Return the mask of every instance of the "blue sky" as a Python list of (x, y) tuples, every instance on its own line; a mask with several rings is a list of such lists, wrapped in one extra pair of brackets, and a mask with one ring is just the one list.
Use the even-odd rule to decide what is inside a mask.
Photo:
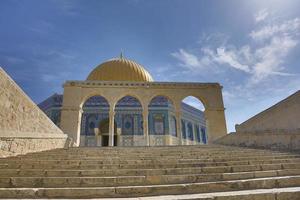
[(300, 54), (300, 10), (300, 1), (292, 0), (250, 0), (246, 1), (236, 0), (219, 1), (215, 0), (123, 0), (91, 0), (87, 1), (41, 0), (0, 0), (0, 64), (37, 104), (55, 92), (62, 93), (62, 84), (67, 80), (84, 80), (94, 67), (106, 60), (119, 55), (121, 49), (127, 58), (133, 59), (147, 68), (156, 81), (217, 82), (222, 83), (228, 130), (233, 132), (235, 123), (240, 123), (252, 116), (296, 91), (300, 88), (299, 68)]

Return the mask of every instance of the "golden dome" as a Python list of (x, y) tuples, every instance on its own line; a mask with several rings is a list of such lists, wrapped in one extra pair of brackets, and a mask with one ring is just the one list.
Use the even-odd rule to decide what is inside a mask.
[(154, 80), (153, 79), (149, 72), (145, 70), (142, 66), (135, 62), (131, 60), (124, 58), (121, 53), (120, 58), (117, 58), (109, 60), (99, 65), (91, 72), (87, 78), (87, 80), (96, 81), (94, 80), (101, 81), (123, 81), (144, 82), (151, 82)]

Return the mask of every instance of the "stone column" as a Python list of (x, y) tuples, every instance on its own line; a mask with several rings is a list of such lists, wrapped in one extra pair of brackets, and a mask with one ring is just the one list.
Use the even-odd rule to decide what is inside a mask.
[(200, 140), (199, 139), (199, 144), (202, 144), (203, 143), (202, 140), (201, 125), (202, 124), (198, 124), (198, 129)]
[(63, 103), (61, 111), (61, 128), (63, 132), (69, 136), (69, 140), (72, 140), (71, 145), (78, 147), (80, 144), (80, 133), (81, 125), (82, 111), (83, 113), (81, 106), (82, 102), (81, 93), (81, 88), (76, 86), (77, 85), (73, 82), (71, 83), (65, 83), (64, 86)]
[(115, 114), (114, 109), (110, 109), (109, 116), (109, 146), (114, 146), (114, 116)]
[(148, 106), (144, 106), (146, 107), (143, 110), (143, 129), (145, 141), (145, 145), (148, 146), (150, 146), (149, 129), (148, 126), (148, 114), (149, 114), (148, 110)]
[(185, 134), (186, 138), (183, 140), (185, 140), (184, 144), (187, 145), (189, 145), (189, 136), (188, 125), (187, 121), (184, 122), (185, 126)]
[(206, 123), (208, 140), (207, 143), (213, 143), (213, 141), (217, 139), (226, 135), (227, 133), (226, 123), (225, 119), (224, 108), (219, 108), (221, 109), (206, 109), (205, 112)]
[(195, 126), (196, 125), (192, 123), (193, 137), (193, 144), (197, 144), (196, 131)]
[(100, 136), (99, 128), (94, 128), (95, 138), (96, 142), (96, 146), (102, 146), (101, 135)]
[(73, 142), (73, 146), (78, 147), (80, 144), (80, 136), (81, 120), (83, 111), (82, 110), (80, 107), (68, 107), (64, 106), (62, 109), (61, 116), (61, 128), (64, 133), (68, 134), (68, 135), (71, 139)]
[(179, 145), (182, 145), (183, 143), (182, 133), (181, 128), (181, 113), (180, 108), (176, 110), (176, 114), (175, 119), (176, 117), (176, 130), (177, 136), (179, 140)]

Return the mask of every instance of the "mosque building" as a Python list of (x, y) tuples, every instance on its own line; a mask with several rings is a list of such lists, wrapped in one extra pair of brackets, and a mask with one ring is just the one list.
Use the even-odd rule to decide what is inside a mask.
[[(203, 112), (183, 102), (181, 104), (181, 127), (181, 133), (177, 133), (176, 120), (176, 113), (172, 102), (167, 96), (159, 95), (153, 98), (148, 105), (148, 135), (155, 138), (155, 142), (150, 142), (149, 146), (160, 145), (173, 145), (179, 143), (167, 141), (167, 138), (178, 138), (180, 134), (185, 144), (207, 144), (207, 138), (205, 117)], [(80, 146), (109, 146), (109, 102), (103, 96), (97, 95), (88, 98), (82, 105), (82, 113), (80, 127)], [(114, 136), (113, 140), (114, 146), (141, 146), (145, 143), (138, 138), (142, 138), (138, 136), (143, 136), (143, 116), (142, 105), (138, 98), (128, 95), (119, 99), (115, 105), (114, 128)], [(86, 80), (92, 83), (99, 81), (109, 84), (110, 81), (135, 82), (143, 83), (144, 82), (153, 82), (152, 76), (142, 66), (131, 60), (125, 58), (121, 55), (120, 57), (109, 60), (96, 67), (89, 75)], [(63, 95), (58, 94), (54, 94), (38, 105), (56, 125), (61, 126), (61, 115), (63, 104)]]

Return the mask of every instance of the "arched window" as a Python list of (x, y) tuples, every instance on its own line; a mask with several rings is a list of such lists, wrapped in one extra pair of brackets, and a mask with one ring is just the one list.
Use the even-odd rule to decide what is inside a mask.
[(90, 122), (89, 127), (90, 129), (94, 129), (95, 127), (95, 123), (94, 122)]
[(92, 146), (96, 145), (92, 136), (95, 136), (95, 128), (99, 128), (99, 124), (102, 119), (108, 118), (109, 108), (109, 104), (107, 100), (103, 97), (98, 95), (99, 96), (92, 96), (90, 97), (83, 103), (82, 108), (83, 111), (81, 120), (81, 146)]
[(96, 114), (87, 114), (86, 117), (85, 130), (82, 135), (91, 136), (95, 135), (94, 130), (94, 128), (97, 126), (95, 125), (97, 122), (97, 118)]
[(117, 125), (121, 130), (121, 134), (124, 135), (143, 135), (142, 119), (142, 106), (139, 100), (136, 98), (132, 96), (124, 96), (116, 103), (115, 110), (115, 118), (117, 121)]
[(134, 128), (133, 123), (134, 125), (133, 116), (133, 115), (128, 114), (124, 114), (122, 118), (122, 134), (125, 135), (133, 135), (134, 133)]
[(149, 128), (149, 134), (152, 135), (176, 135), (176, 123), (175, 126), (175, 131), (174, 133), (173, 127), (173, 123), (174, 123), (171, 115), (170, 114), (174, 109), (172, 102), (168, 97), (158, 95), (151, 99), (151, 100), (148, 106), (149, 112), (149, 124), (148, 122)]

